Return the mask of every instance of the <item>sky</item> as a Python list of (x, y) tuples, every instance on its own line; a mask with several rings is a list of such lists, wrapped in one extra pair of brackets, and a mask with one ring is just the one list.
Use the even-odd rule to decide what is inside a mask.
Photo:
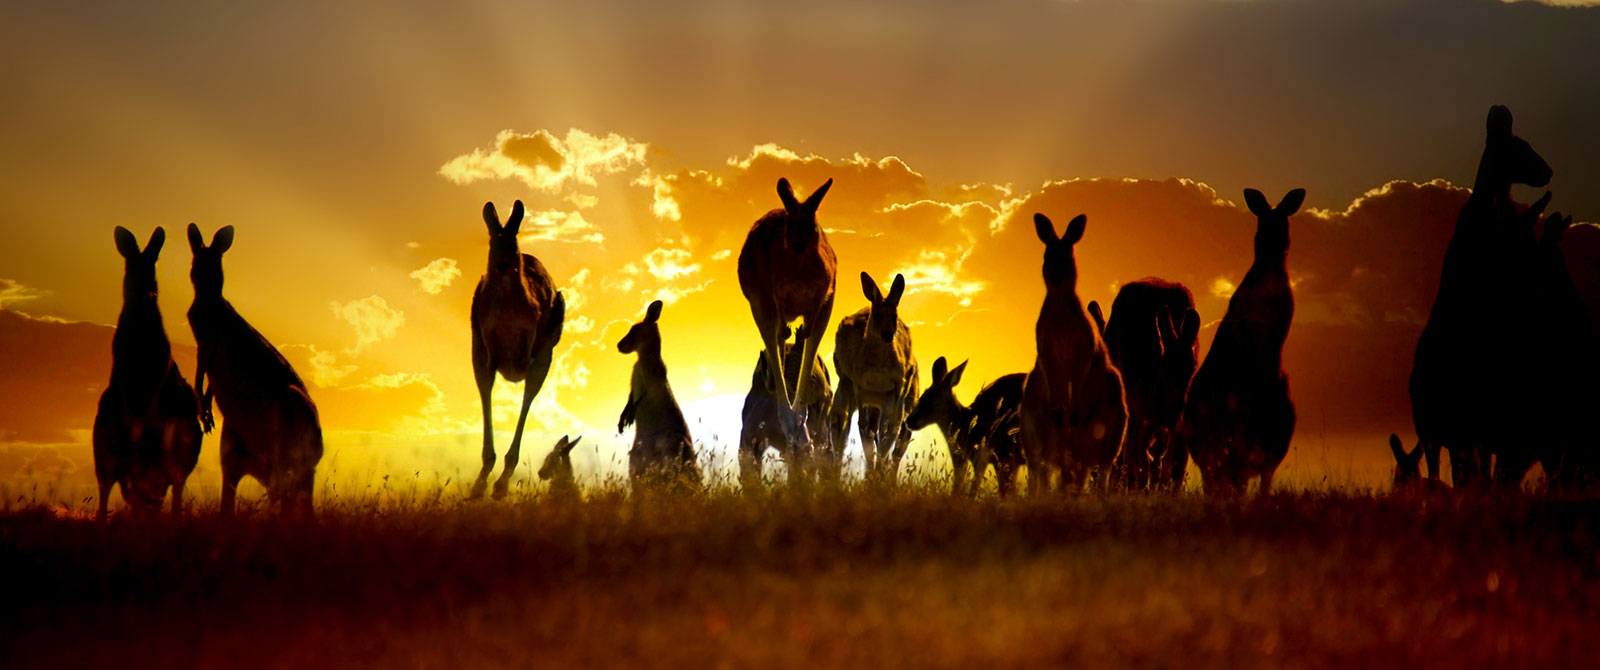
[[(1204, 321), (1202, 352), (1249, 260), (1254, 225), (1240, 191), (1257, 187), (1275, 201), (1293, 187), (1307, 188), (1306, 210), (1292, 219), (1290, 262), (1299, 307), (1284, 358), (1301, 420), (1289, 466), (1302, 479), (1382, 476), (1389, 431), (1411, 438), (1405, 383), (1411, 352), (1437, 286), (1440, 258), (1479, 161), (1488, 106), (1509, 105), (1516, 128), (1555, 168), (1552, 209), (1600, 220), (1600, 85), (1600, 9), (1485, 1), (1186, 0), (1134, 2), (997, 2), (371, 3), (10, 3), (0, 27), (0, 87), (0, 226), (0, 481), (15, 489), (44, 481), (77, 492), (90, 471), (86, 433), (109, 371), (109, 336), (120, 306), (120, 263), (110, 231), (121, 224), (144, 240), (158, 224), (177, 243), (187, 223), (238, 230), (225, 262), (228, 298), (308, 379), (330, 438), (323, 471), (360, 490), (385, 473), (452, 483), (476, 473), (480, 411), (470, 372), (468, 306), (488, 253), (481, 205), (525, 201), (522, 249), (542, 259), (567, 297), (568, 322), (555, 367), (531, 417), (524, 462), (534, 464), (561, 434), (586, 435), (579, 474), (618, 474), (629, 436), (614, 433), (633, 361), (614, 346), (652, 299), (667, 302), (661, 325), (671, 383), (708, 455), (731, 443), (760, 342), (733, 270), (748, 225), (779, 203), (773, 184), (787, 176), (802, 194), (834, 178), (818, 216), (840, 258), (835, 321), (866, 305), (857, 275), (909, 280), (902, 308), (924, 376), (937, 356), (971, 361), (959, 396), (969, 400), (985, 380), (1031, 367), (1033, 323), (1043, 291), (1031, 214), (1090, 217), (1079, 253), (1081, 296), (1109, 303), (1118, 284), (1154, 274), (1192, 288)], [(173, 242), (161, 254), (161, 308), (181, 366), (192, 376), (187, 248)], [(507, 443), (520, 390), (502, 383), (496, 389), (498, 444)], [(1569, 235), (1575, 273), (1589, 279), (1595, 234)], [(919, 434), (912, 451), (937, 464), (942, 444), (934, 431)], [(214, 487), (215, 437), (208, 438), (198, 488)]]

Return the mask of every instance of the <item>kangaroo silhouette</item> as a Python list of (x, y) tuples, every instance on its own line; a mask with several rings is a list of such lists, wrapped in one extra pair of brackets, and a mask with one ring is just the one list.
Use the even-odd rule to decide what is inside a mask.
[(664, 305), (658, 299), (649, 305), (644, 320), (635, 324), (616, 347), (623, 354), (637, 353), (637, 361), (633, 367), (629, 396), (618, 425), (619, 434), (630, 425), (637, 425), (629, 457), (630, 479), (636, 484), (681, 484), (692, 488), (700, 486), (701, 478), (689, 428), (668, 382), (667, 369), (661, 354), (661, 340), (658, 322)]
[(520, 459), (520, 447), (529, 408), (544, 383), (552, 363), (554, 347), (560, 340), (564, 322), (565, 301), (545, 267), (535, 256), (521, 253), (517, 236), (525, 212), (520, 200), (515, 202), (508, 221), (502, 226), (492, 202), (485, 203), (482, 214), (489, 233), (488, 268), (475, 289), (471, 309), (473, 370), (483, 413), (482, 468), (467, 497), (473, 499), (482, 497), (496, 459), (493, 440), (491, 393), (497, 375), (510, 382), (524, 381), (524, 392), (518, 419), (501, 475), (494, 484), (493, 498), (505, 497)]
[(120, 486), (123, 498), (138, 515), (158, 511), (170, 487), (172, 493), (171, 512), (177, 516), (184, 511), (183, 497), (186, 481), (199, 459), (202, 437), (196, 394), (174, 362), (159, 309), (156, 264), (165, 239), (164, 229), (157, 227), (142, 251), (131, 232), (120, 226), (114, 230), (115, 246), (124, 259), (123, 302), (112, 344), (112, 367), (109, 385), (100, 398), (92, 432), (93, 451), (99, 491), (97, 518), (106, 518), (111, 487)]
[(1407, 453), (1398, 435), (1391, 434), (1389, 441), (1391, 451), (1396, 461), (1393, 475), (1392, 492), (1399, 494), (1422, 492), (1443, 492), (1452, 489), (1449, 485), (1436, 480), (1423, 478), (1420, 467), (1424, 454), (1420, 445)]
[[(828, 417), (833, 401), (832, 383), (827, 370), (820, 357), (814, 358), (806, 397), (798, 399), (803, 403), (804, 422), (811, 445), (789, 443), (783, 429), (783, 415), (790, 411), (785, 399), (774, 395), (769, 384), (771, 379), (764, 351), (758, 355), (749, 390), (741, 412), (742, 423), (740, 438), (740, 474), (742, 485), (748, 491), (761, 485), (761, 458), (768, 446), (777, 448), (785, 457), (791, 481), (808, 474), (813, 456), (831, 454)], [(787, 327), (782, 349), (785, 366), (784, 379), (792, 392), (798, 380), (803, 348), (787, 343)], [(804, 342), (803, 332), (796, 342)]]
[[(1002, 376), (979, 391), (970, 407), (962, 404), (954, 393), (954, 387), (961, 381), (967, 362), (948, 370), (946, 359), (940, 356), (933, 364), (929, 387), (920, 396), (906, 420), (906, 426), (916, 431), (935, 424), (944, 436), (952, 462), (952, 494), (976, 495), (984, 473), (990, 464), (995, 465), (998, 490), (1002, 496), (1011, 492), (1015, 474), (1023, 459), (1015, 441), (992, 438), (1003, 416), (1015, 413), (1021, 402), (1024, 373), (1015, 373)], [(972, 476), (969, 484), (966, 476), (969, 464)]]
[(801, 369), (810, 370), (833, 310), (837, 263), (835, 254), (816, 218), (818, 207), (833, 183), (830, 178), (802, 202), (797, 199), (788, 180), (780, 178), (776, 187), (783, 206), (765, 213), (751, 226), (736, 263), (740, 286), (762, 338), (768, 369), (772, 373), (769, 387), (774, 397), (783, 397), (791, 411), (783, 413), (783, 431), (790, 442), (803, 443), (809, 436), (798, 417), (809, 394), (810, 376), (804, 376), (792, 387), (785, 381), (780, 346), (785, 341), (784, 330), (789, 321), (803, 320), (799, 332), (804, 332)]
[(312, 511), (315, 470), (323, 452), (323, 437), (316, 407), (300, 377), (275, 347), (245, 320), (222, 295), (224, 280), (222, 258), (235, 239), (232, 225), (221, 228), (207, 247), (198, 226), (189, 224), (188, 237), (193, 255), (191, 274), (195, 297), (187, 316), (198, 346), (196, 378), (202, 424), (208, 432), (213, 428), (212, 398), (224, 416), (220, 446), (222, 477), (222, 514), (233, 515), (237, 485), (245, 474), (265, 484), (271, 501), (283, 510), (308, 514)]
[(549, 482), (549, 493), (553, 498), (578, 499), (580, 496), (571, 461), (571, 452), (582, 438), (569, 439), (569, 436), (563, 436), (547, 455), (537, 474), (541, 480)]
[[(1113, 469), (1123, 484), (1138, 491), (1155, 485), (1162, 488), (1181, 486), (1188, 457), (1181, 440), (1173, 440), (1182, 416), (1188, 390), (1198, 362), (1197, 337), (1201, 321), (1189, 289), (1180, 283), (1149, 277), (1122, 285), (1114, 301), (1109, 321), (1104, 322), (1103, 334), (1112, 362), (1122, 375), (1129, 416), (1126, 441)], [(1096, 303), (1090, 303), (1092, 317), (1100, 312)]]
[(1182, 424), (1182, 439), (1199, 468), (1204, 488), (1209, 494), (1241, 491), (1251, 478), (1259, 478), (1261, 494), (1269, 493), (1275, 471), (1287, 454), (1296, 419), (1286, 376), (1281, 367), (1282, 349), (1292, 323), (1294, 303), (1286, 262), (1289, 245), (1289, 217), (1299, 210), (1305, 196), (1304, 189), (1292, 189), (1275, 208), (1257, 190), (1245, 189), (1245, 201), (1257, 220), (1253, 263), (1235, 291), (1203, 363), (1192, 380)]
[(861, 283), (869, 306), (843, 318), (836, 329), (834, 367), (839, 378), (830, 419), (835, 458), (842, 456), (852, 415), (859, 411), (858, 429), (869, 474), (882, 475), (893, 481), (910, 438), (910, 430), (903, 422), (917, 399), (918, 376), (909, 328), (898, 318), (898, 307), (905, 288), (905, 278), (897, 273), (888, 296), (884, 295), (868, 273), (861, 272)]
[(1036, 494), (1048, 490), (1053, 473), (1059, 472), (1062, 489), (1080, 490), (1088, 477), (1098, 471), (1103, 482), (1121, 447), (1126, 432), (1127, 414), (1122, 377), (1112, 362), (1100, 332), (1076, 292), (1078, 274), (1074, 248), (1084, 235), (1087, 223), (1084, 214), (1073, 218), (1059, 238), (1050, 219), (1042, 214), (1034, 214), (1036, 233), (1045, 246), (1042, 274), (1047, 292), (1036, 324), (1036, 363), (1025, 379), (1020, 414), (1020, 438), (1029, 469), (1029, 487)]
[[(1591, 484), (1596, 474), (1596, 448), (1600, 446), (1600, 436), (1592, 416), (1593, 408), (1600, 406), (1600, 390), (1594, 382), (1600, 378), (1600, 335), (1572, 279), (1561, 245), (1572, 218), (1556, 212), (1545, 218), (1535, 263), (1535, 288), (1533, 306), (1534, 341), (1527, 351), (1536, 358), (1533, 363), (1541, 402), (1532, 427), (1536, 437), (1529, 442), (1539, 448), (1532, 456), (1542, 463), (1552, 486), (1580, 490)], [(1525, 473), (1516, 471), (1503, 478), (1520, 480)]]
[(1444, 256), (1437, 296), (1417, 345), (1409, 385), (1414, 425), (1433, 480), (1439, 477), (1439, 448), (1449, 449), (1455, 485), (1477, 485), (1488, 473), (1490, 451), (1499, 445), (1515, 442), (1526, 408), (1526, 362), (1521, 348), (1507, 345), (1522, 340), (1521, 325), (1504, 314), (1507, 305), (1526, 299), (1533, 246), (1506, 214), (1511, 205), (1510, 187), (1515, 183), (1541, 187), (1550, 182), (1551, 168), (1526, 142), (1512, 133), (1512, 115), (1506, 107), (1496, 105), (1488, 112), (1486, 142), (1471, 194), (1460, 212)]

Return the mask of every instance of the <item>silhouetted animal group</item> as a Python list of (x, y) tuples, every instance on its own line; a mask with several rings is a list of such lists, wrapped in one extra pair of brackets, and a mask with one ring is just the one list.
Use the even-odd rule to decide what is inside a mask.
[[(1290, 220), (1306, 196), (1296, 188), (1275, 205), (1254, 189), (1244, 190), (1246, 205), (1257, 218), (1253, 261), (1234, 292), (1203, 363), (1197, 354), (1201, 317), (1184, 285), (1152, 277), (1122, 285), (1108, 315), (1078, 296), (1076, 247), (1087, 231), (1086, 216), (1075, 216), (1060, 234), (1046, 215), (1034, 215), (1046, 291), (1035, 328), (1036, 360), (1030, 372), (1001, 375), (964, 407), (953, 393), (967, 366), (937, 358), (921, 394), (910, 330), (899, 315), (906, 280), (897, 274), (886, 294), (866, 271), (859, 275), (869, 306), (840, 320), (835, 331), (835, 388), (817, 352), (833, 310), (838, 260), (816, 216), (831, 179), (800, 201), (785, 178), (776, 187), (782, 205), (754, 222), (737, 259), (738, 279), (763, 344), (743, 410), (738, 462), (745, 487), (761, 486), (761, 459), (769, 446), (782, 452), (793, 479), (838, 477), (850, 422), (855, 417), (870, 476), (893, 480), (913, 431), (936, 425), (949, 445), (954, 492), (971, 494), (992, 464), (1003, 496), (1026, 465), (1032, 492), (1115, 485), (1140, 491), (1180, 488), (1192, 459), (1208, 492), (1241, 492), (1253, 478), (1268, 492), (1295, 430), (1295, 413), (1281, 359), (1295, 307), (1287, 265)], [(1393, 435), (1397, 487), (1439, 487), (1438, 450), (1450, 449), (1455, 482), (1516, 482), (1538, 462), (1561, 484), (1585, 483), (1594, 475), (1597, 428), (1587, 411), (1600, 401), (1600, 339), (1567, 272), (1558, 244), (1571, 219), (1552, 213), (1534, 233), (1550, 194), (1524, 210), (1510, 200), (1510, 184), (1548, 184), (1552, 171), (1512, 130), (1509, 110), (1495, 106), (1488, 116), (1488, 141), (1473, 190), (1446, 253), (1439, 294), (1417, 349), (1410, 389), (1420, 447), (1408, 453)], [(237, 483), (247, 473), (264, 483), (274, 504), (308, 513), (323, 442), (316, 407), (291, 365), (222, 297), (222, 256), (234, 242), (232, 226), (219, 229), (209, 246), (193, 223), (188, 228), (195, 298), (188, 315), (199, 350), (193, 389), (174, 365), (156, 301), (155, 263), (165, 237), (158, 227), (144, 249), (120, 226), (114, 237), (127, 266), (110, 383), (100, 401), (93, 434), (102, 518), (114, 485), (137, 513), (158, 508), (170, 487), (174, 512), (181, 511), (183, 485), (198, 460), (202, 431), (211, 432), (213, 399), (222, 410), (223, 513), (232, 514)], [(495, 463), (490, 395), (496, 376), (525, 383), (521, 411), (493, 496), (506, 496), (518, 461), (527, 414), (549, 371), (564, 322), (565, 302), (540, 260), (519, 250), (517, 234), (525, 211), (519, 200), (503, 224), (491, 202), (482, 211), (489, 235), (488, 263), (471, 306), (472, 359), (483, 412), (483, 464), (468, 497), (483, 496)], [(702, 482), (693, 440), (668, 381), (659, 326), (664, 304), (656, 300), (616, 347), (637, 357), (618, 429), (635, 428), (628, 470), (635, 484), (694, 488)], [(562, 437), (537, 473), (560, 495), (577, 496), (570, 455), (578, 440)], [(1531, 304), (1530, 319), (1506, 319), (1506, 304)], [(1430, 479), (1419, 473), (1425, 455)]]

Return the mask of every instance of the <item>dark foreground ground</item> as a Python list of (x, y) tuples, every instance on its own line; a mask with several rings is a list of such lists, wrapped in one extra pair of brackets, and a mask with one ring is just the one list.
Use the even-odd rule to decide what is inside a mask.
[(770, 497), (604, 497), (579, 505), (533, 499), (497, 504), (328, 505), (314, 522), (258, 515), (227, 524), (203, 509), (194, 519), (143, 522), (123, 517), (102, 525), (36, 508), (0, 512), (0, 667), (501, 667), (556, 666), (717, 667), (1594, 667), (1600, 664), (1600, 572), (1595, 503), (1537, 498), (1401, 498), (1300, 494), (1221, 502), (1192, 497), (1125, 496), (973, 501), (920, 493), (786, 493)]

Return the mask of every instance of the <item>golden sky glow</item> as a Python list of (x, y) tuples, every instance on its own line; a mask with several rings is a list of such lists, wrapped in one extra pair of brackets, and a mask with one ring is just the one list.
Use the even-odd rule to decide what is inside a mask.
[[(567, 326), (549, 382), (535, 406), (524, 461), (534, 463), (561, 434), (585, 435), (579, 470), (615, 472), (629, 436), (614, 434), (632, 361), (613, 346), (653, 299), (668, 303), (660, 324), (673, 386), (700, 441), (730, 444), (759, 343), (732, 268), (749, 223), (777, 203), (775, 180), (787, 176), (801, 193), (835, 179), (818, 215), (841, 259), (834, 321), (866, 305), (856, 275), (908, 278), (902, 309), (924, 369), (938, 356), (971, 361), (959, 396), (969, 399), (986, 380), (1031, 366), (1041, 249), (1025, 217), (1089, 215), (1079, 293), (1108, 304), (1119, 283), (1156, 274), (1193, 288), (1203, 319), (1202, 350), (1249, 258), (1254, 222), (1237, 201), (1244, 185), (1276, 198), (1293, 186), (1309, 189), (1308, 209), (1292, 219), (1290, 265), (1299, 304), (1285, 359), (1302, 421), (1290, 467), (1314, 473), (1330, 444), (1410, 430), (1403, 379), (1436, 283), (1440, 256), (1481, 150), (1483, 110), (1494, 101), (1512, 105), (1519, 130), (1556, 168), (1555, 207), (1592, 220), (1597, 195), (1564, 185), (1600, 175), (1600, 138), (1583, 113), (1596, 107), (1594, 41), (1595, 11), (1475, 5), (1457, 17), (1468, 32), (1507, 22), (1548, 31), (1527, 44), (1565, 49), (1569, 59), (1508, 48), (1486, 69), (1477, 50), (1429, 53), (1449, 35), (1413, 34), (1406, 48), (1372, 40), (1376, 70), (1316, 37), (1293, 41), (1282, 33), (1316, 20), (1336, 36), (1385, 11), (1402, 18), (1441, 9), (1333, 10), (1330, 3), (1188, 3), (1124, 7), (934, 2), (914, 17), (894, 8), (680, 8), (585, 9), (477, 4), (454, 16), (323, 7), (299, 17), (253, 7), (134, 21), (116, 6), (87, 17), (31, 6), (1, 31), (0, 56), (27, 66), (2, 76), (17, 96), (1, 153), (7, 244), (0, 248), (0, 339), (13, 374), (0, 381), (0, 477), (67, 470), (61, 458), (82, 459), (95, 398), (109, 371), (109, 331), (120, 305), (120, 265), (110, 230), (237, 226), (224, 295), (314, 383), (334, 465), (358, 488), (368, 473), (460, 477), (476, 469), (479, 412), (469, 364), (467, 308), (487, 251), (481, 203), (525, 201), (522, 249), (541, 258), (568, 299)], [(159, 264), (164, 316), (174, 342), (193, 343), (183, 316), (191, 297), (187, 248), (169, 244)], [(507, 442), (520, 391), (500, 383), (495, 418)], [(1404, 82), (1400, 67), (1438, 67), (1439, 80)], [(939, 451), (935, 431), (919, 434), (914, 451)], [(179, 364), (192, 375), (192, 350), (179, 347)], [(1547, 72), (1532, 86), (1517, 72)], [(215, 439), (201, 462), (215, 466)]]

